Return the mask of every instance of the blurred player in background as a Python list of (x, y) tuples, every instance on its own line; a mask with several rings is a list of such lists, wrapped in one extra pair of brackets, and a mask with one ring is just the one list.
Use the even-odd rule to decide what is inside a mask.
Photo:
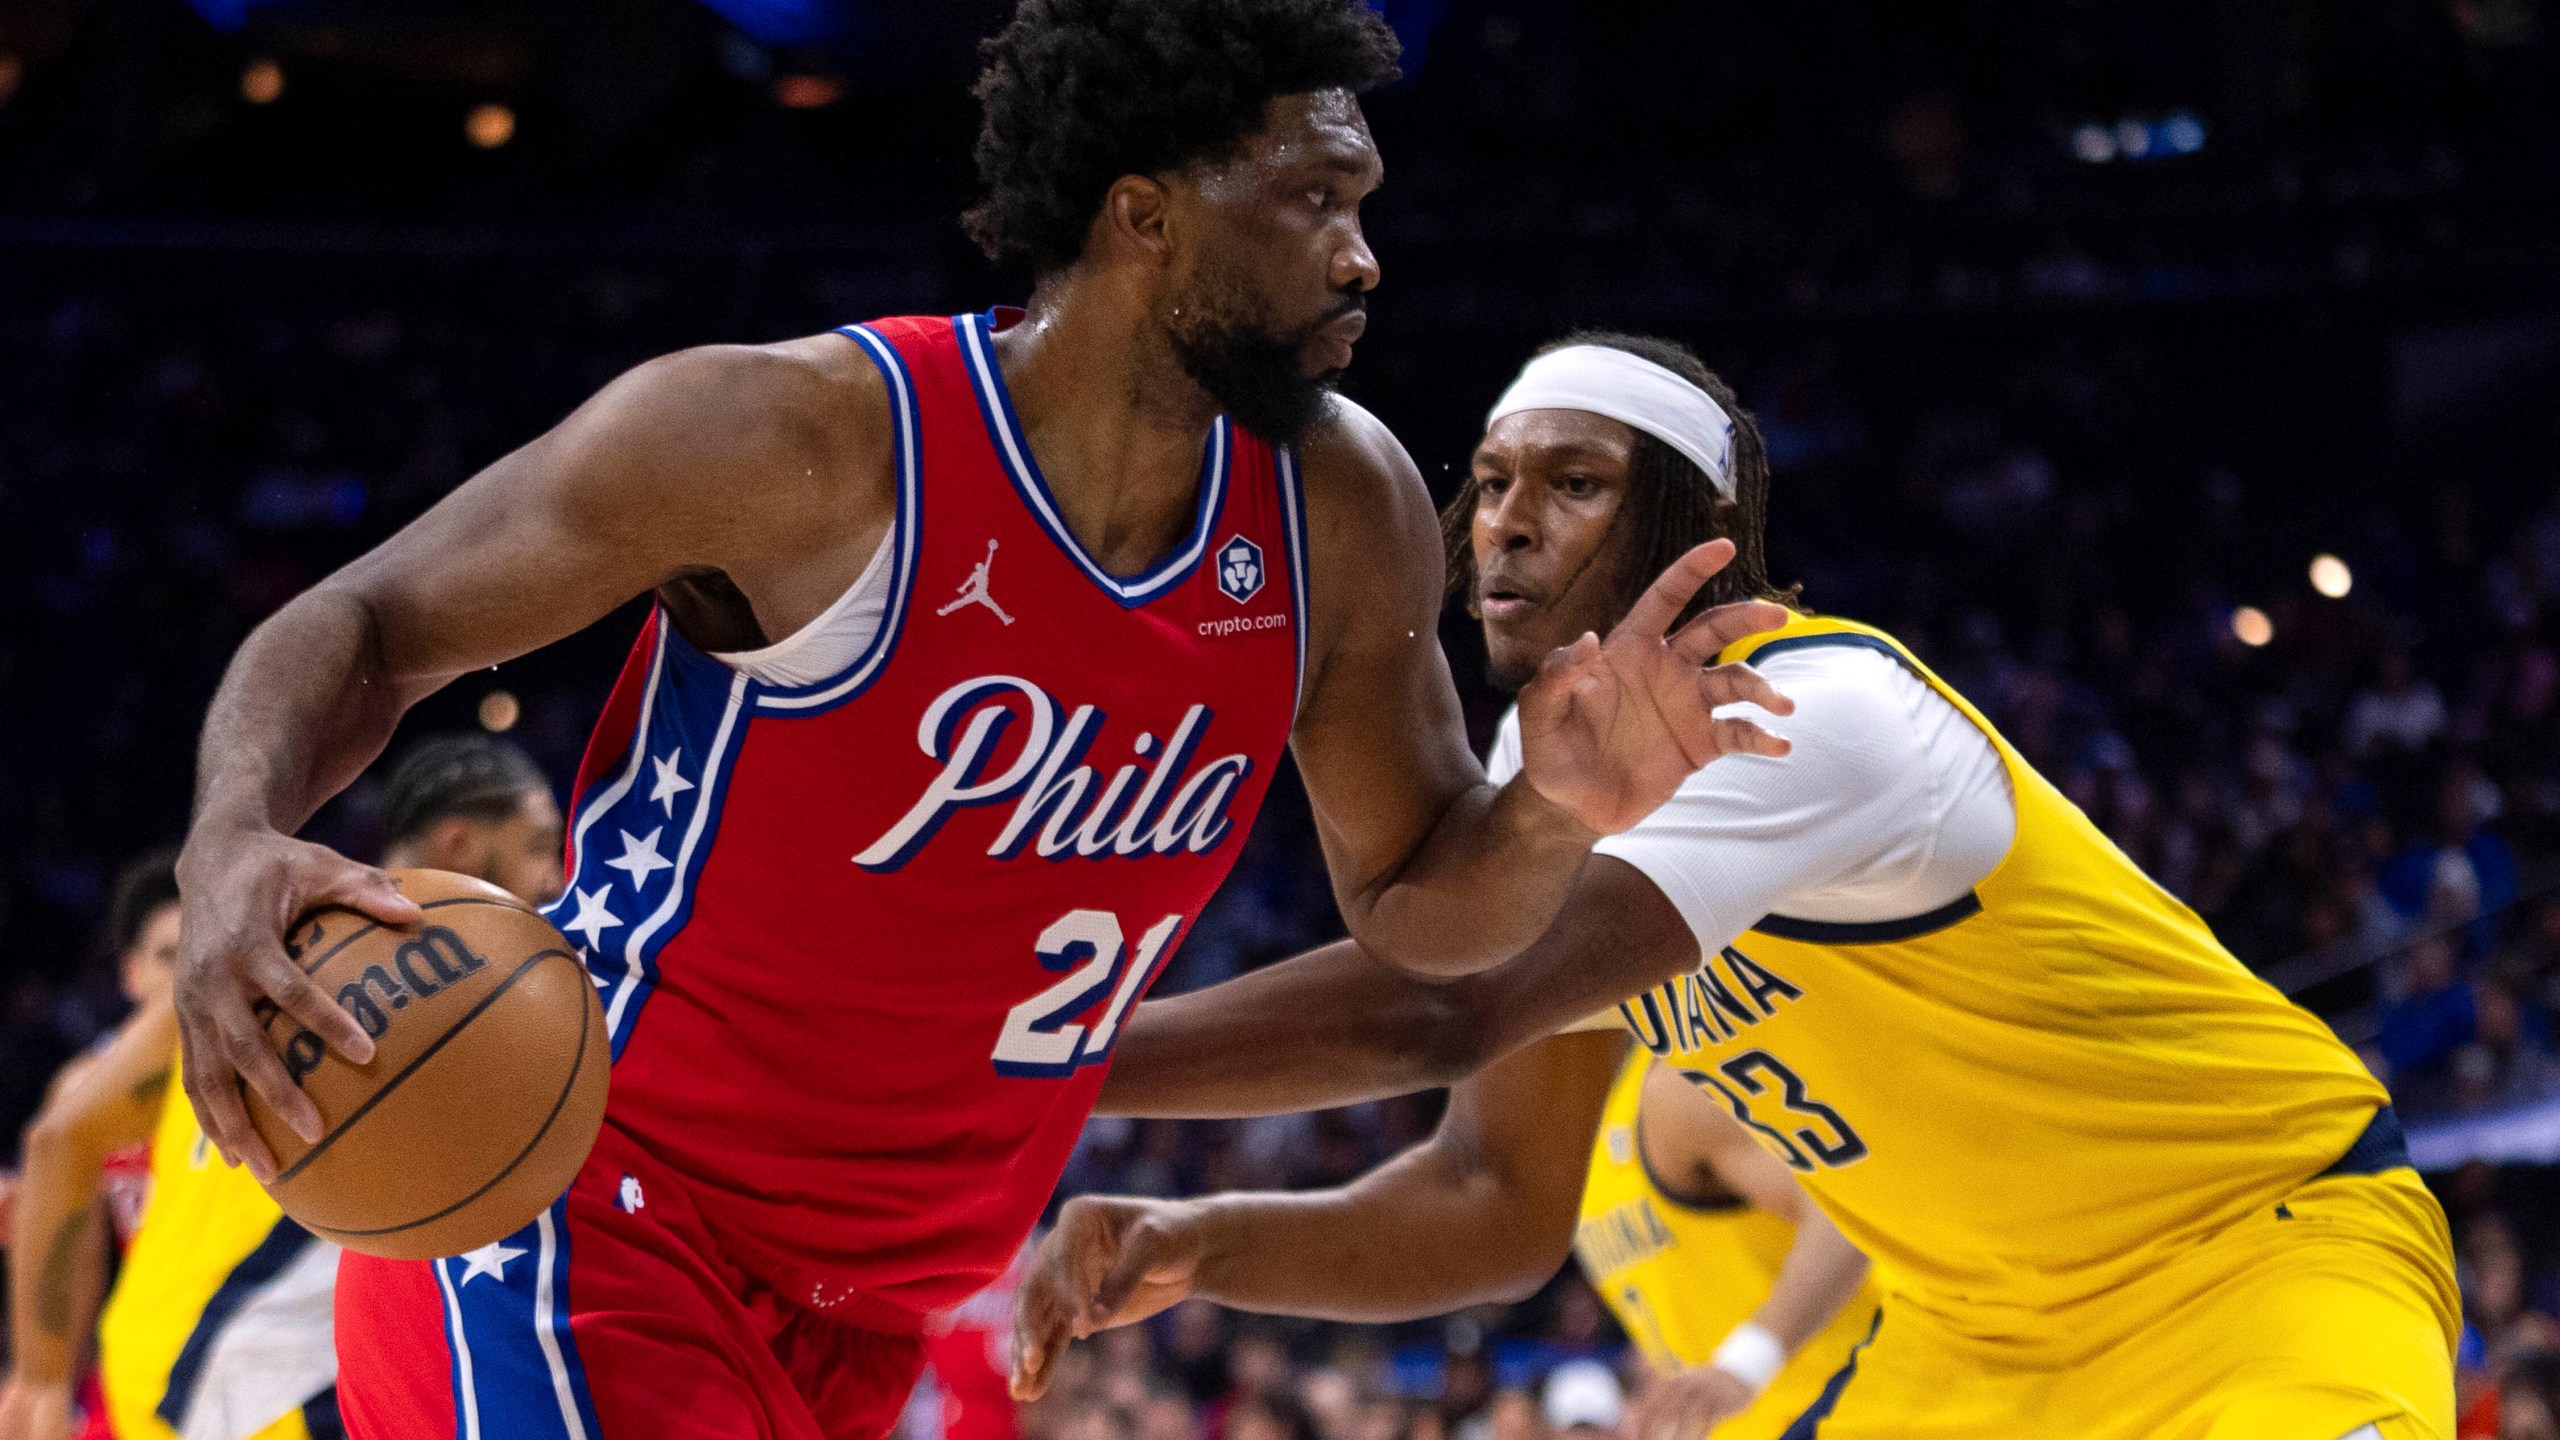
[[(30, 1134), (20, 1223), (27, 1233), (11, 1250), (16, 1374), (0, 1407), (0, 1440), (56, 1440), (69, 1431), (68, 1357), (96, 1325), (106, 1416), (90, 1415), (90, 1434), (128, 1440), (326, 1440), (344, 1433), (335, 1411), (332, 1294), (338, 1251), (287, 1220), (251, 1176), (219, 1163), (170, 1077), (177, 1036), (168, 971), (180, 938), (174, 851), (138, 861), (120, 885), (113, 917), (137, 1011), (91, 1060), (69, 1074)], [(429, 738), (401, 756), (385, 782), (385, 864), (449, 869), (506, 887), (535, 904), (559, 891), (559, 811), (541, 771), (517, 746), (482, 734)], [(150, 1196), (102, 1314), (98, 1292), (30, 1263), (87, 1230), (63, 1202), (97, 1179), (97, 1155), (142, 1146)], [(43, 1229), (56, 1235), (50, 1246), (34, 1243)]]
[[(1759, 665), (1798, 705), (1768, 722), (1794, 750), (1706, 768), (1635, 829), (1600, 843), (1559, 921), (1531, 951), (1486, 976), (1420, 988), (1338, 946), (1139, 1012), (1104, 1106), (1128, 1114), (1237, 1114), (1335, 1104), (1431, 1082), (1567, 1025), (1504, 1063), (1508, 1106), (1461, 1085), (1436, 1140), (1340, 1191), (1168, 1201), (1071, 1201), (1023, 1289), (1022, 1383), (1035, 1390), (1064, 1336), (1199, 1293), (1245, 1308), (1371, 1320), (1432, 1313), (1535, 1282), (1564, 1252), (1582, 1162), (1629, 1035), (1694, 1088), (1660, 1098), (1724, 1107), (1790, 1168), (1889, 1285), (1878, 1327), (1789, 1432), (1835, 1440), (2001, 1435), (2103, 1440), (2446, 1440), (2453, 1432), (2453, 1348), (2460, 1321), (2445, 1215), (2412, 1168), (2389, 1096), (2333, 1033), (2232, 959), (2193, 912), (2146, 877), (1969, 705), (1896, 642), (1869, 627), (1802, 613), (1719, 654)], [(1482, 620), (1495, 679), (1517, 684), (1554, 636), (1609, 622), (1652, 549), (1729, 535), (1741, 574), (1758, 578), (1769, 479), (1756, 428), (1693, 354), (1656, 338), (1585, 334), (1540, 352), (1496, 406), (1447, 522), (1455, 586)], [(1507, 774), (1514, 740), (1506, 719), (1488, 771)]]
[(174, 849), (146, 853), (126, 865), (115, 882), (107, 920), (108, 940), (132, 1014), (58, 1075), (23, 1137), (20, 1174), (9, 1232), (10, 1374), (0, 1397), (0, 1440), (56, 1440), (84, 1422), (91, 1436), (107, 1433), (94, 1381), (81, 1368), (109, 1274), (110, 1247), (131, 1244), (149, 1192), (149, 1108), (165, 1086), (174, 1034), (169, 998), (180, 927)]
[(1629, 1055), (1608, 1097), (1584, 1182), (1573, 1250), (1596, 1291), (1641, 1350), (1651, 1371), (1635, 1410), (1633, 1433), (1639, 1437), (1712, 1435), (1715, 1440), (1773, 1440), (1807, 1409), (1869, 1331), (1879, 1298), (1865, 1259), (1807, 1196), (1787, 1167), (1711, 1106), (1696, 1104), (1691, 1084), (1641, 1050)]
[(520, 746), (483, 733), (464, 732), (424, 739), (402, 754), (387, 777), (384, 801), (384, 868), (434, 868), (483, 879), (536, 906), (550, 904), (563, 890), (561, 813), (547, 778)]

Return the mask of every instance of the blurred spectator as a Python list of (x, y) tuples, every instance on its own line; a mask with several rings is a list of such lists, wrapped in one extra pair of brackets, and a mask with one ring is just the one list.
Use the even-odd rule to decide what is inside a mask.
[(1547, 1379), (1543, 1402), (1544, 1425), (1559, 1440), (1598, 1440), (1616, 1431), (1624, 1411), (1624, 1393), (1615, 1374), (1605, 1365), (1593, 1360), (1576, 1360), (1559, 1366)]

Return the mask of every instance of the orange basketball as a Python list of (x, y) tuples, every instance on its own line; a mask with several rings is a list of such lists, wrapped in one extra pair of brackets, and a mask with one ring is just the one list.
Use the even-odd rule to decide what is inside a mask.
[(251, 1092), (248, 1112), (280, 1168), (268, 1190), (287, 1214), (318, 1235), (362, 1253), (403, 1260), (454, 1255), (502, 1239), (530, 1222), (567, 1188), (600, 1130), (611, 1062), (604, 1017), (586, 968), (566, 940), (522, 901), (484, 882), (435, 870), (394, 870), (392, 882), (425, 911), (421, 922), (397, 929), (334, 906), (303, 915), (286, 936), (287, 952), (368, 1031), (377, 1046), (369, 1064), (351, 1065), (272, 1004), (262, 1004), (270, 1041), (322, 1116), (323, 1136), (307, 1145)]

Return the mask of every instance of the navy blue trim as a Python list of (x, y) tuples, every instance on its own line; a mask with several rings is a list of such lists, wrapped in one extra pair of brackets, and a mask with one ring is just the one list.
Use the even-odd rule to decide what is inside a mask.
[(334, 1385), (311, 1398), (300, 1409), (310, 1440), (346, 1440), (347, 1432), (343, 1422)]
[(205, 1305), (169, 1373), (164, 1395), (155, 1412), (173, 1429), (183, 1433), (211, 1350), (228, 1324), (257, 1293), (283, 1273), (315, 1239), (291, 1218), (280, 1218), (258, 1245), (234, 1266)]
[(2368, 1175), (2412, 1165), (2402, 1124), (2393, 1106), (2386, 1104), (2377, 1111), (2352, 1145), (2338, 1160), (2313, 1178), (2323, 1178), (2334, 1175)]
[(557, 1253), (553, 1266), (551, 1326), (570, 1385), (573, 1398), (589, 1440), (603, 1440), (604, 1433), (593, 1403), (591, 1387), (572, 1327), (571, 1274), (571, 1234), (567, 1211), (568, 1197), (566, 1191), (551, 1206), (552, 1231)]
[(1134, 576), (1116, 576), (1091, 557), (1067, 528), (1027, 440), (992, 349), (992, 312), (953, 316), (969, 375), (998, 461), (1035, 519), (1074, 565), (1123, 608), (1138, 608), (1172, 590), (1190, 577), (1210, 550), (1209, 535), (1222, 508), (1234, 448), (1231, 422), (1222, 414), (1213, 422), (1204, 444), (1194, 523), (1182, 542), (1155, 566)]
[(1764, 916), (1749, 929), (1780, 938), (1815, 944), (1846, 945), (1889, 943), (1917, 938), (1951, 927), (1979, 913), (1984, 908), (1977, 894), (1969, 891), (1954, 901), (1924, 915), (1873, 922), (1824, 922), (1774, 915)]
[(1752, 652), (1745, 663), (1755, 663), (1769, 656), (1794, 650), (1828, 646), (1870, 649), (1886, 655), (1917, 673), (1916, 663), (1898, 647), (1874, 636), (1856, 632), (1823, 632), (1785, 637), (1762, 645)]
[(821, 714), (860, 696), (883, 674), (892, 660), (906, 620), (921, 548), (922, 510), (921, 497), (920, 406), (911, 375), (894, 346), (867, 326), (851, 325), (836, 331), (855, 341), (881, 371), (890, 391), (893, 447), (897, 475), (891, 535), (892, 563), (889, 592), (878, 631), (851, 664), (825, 679), (794, 687), (752, 680), (755, 708), (799, 715)]
[(1843, 1367), (1833, 1375), (1813, 1404), (1782, 1433), (1778, 1440), (1815, 1440), (1822, 1423), (1831, 1414), (1847, 1384), (1853, 1379), (1860, 1354), (1873, 1342), (1881, 1324), (1881, 1310), (1877, 1310), (1871, 1322), (1867, 1336), (1855, 1346)]

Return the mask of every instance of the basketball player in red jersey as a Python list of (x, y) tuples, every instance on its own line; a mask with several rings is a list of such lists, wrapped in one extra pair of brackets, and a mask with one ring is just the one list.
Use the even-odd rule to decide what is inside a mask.
[(435, 1264), (347, 1259), (340, 1276), (341, 1408), (358, 1437), (879, 1436), (922, 1363), (919, 1333), (1001, 1270), (1040, 1211), (1088, 1112), (1124, 1017), (1232, 863), (1285, 743), (1295, 746), (1346, 920), (1369, 951), (1416, 973), (1463, 973), (1507, 959), (1543, 931), (1596, 838), (1635, 822), (1719, 753), (1784, 747), (1716, 705), (1787, 705), (1749, 670), (1700, 667), (1725, 642), (1782, 621), (1778, 607), (1736, 603), (1672, 625), (1731, 552), (1722, 541), (1683, 556), (1606, 641), (1583, 636), (1523, 694), (1523, 777), (1494, 788), (1469, 752), (1435, 627), (1443, 569), (1431, 500), (1402, 447), (1327, 385), (1348, 364), (1378, 272), (1357, 213), (1382, 172), (1354, 94), (1394, 75), (1393, 36), (1359, 0), (1028, 0), (989, 48), (975, 238), (1036, 272), (1028, 312), (888, 319), (774, 347), (691, 350), (644, 366), (263, 624), (237, 656), (206, 721), (196, 822), (183, 860), (185, 1084), (215, 1141), (262, 1173), (272, 1162), (243, 1116), (244, 1081), (305, 1134), (318, 1120), (264, 1043), (248, 999), (262, 992), (359, 1064), (370, 1043), (282, 954), (279, 932), (311, 904), (345, 903), (394, 923), (415, 913), (376, 873), (290, 836), (381, 747), (404, 708), (452, 678), (572, 633), (642, 591), (658, 598), (595, 732), (572, 795), (567, 891), (548, 914), (582, 948), (604, 1001), (617, 1065), (608, 1122), (578, 1182), (523, 1233)]

